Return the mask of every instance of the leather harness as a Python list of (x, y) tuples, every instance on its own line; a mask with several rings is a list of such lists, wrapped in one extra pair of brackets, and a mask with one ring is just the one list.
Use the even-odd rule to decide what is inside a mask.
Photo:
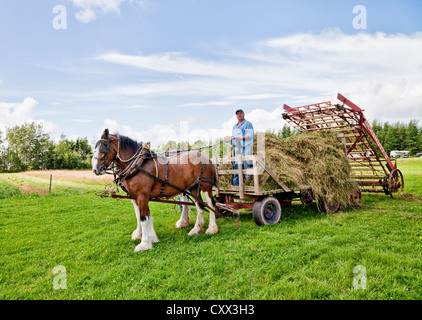
[[(159, 155), (150, 149), (149, 143), (141, 145), (133, 156), (127, 160), (123, 160), (120, 156), (120, 136), (118, 142), (118, 149), (116, 153), (116, 158), (117, 158), (124, 162), (129, 162), (129, 165), (123, 170), (118, 170), (114, 172), (114, 181), (118, 187), (119, 187), (130, 196), (130, 194), (123, 185), (123, 182), (135, 176), (140, 172), (161, 183), (160, 194), (158, 198), (163, 198), (165, 187), (168, 186), (177, 190), (184, 195), (191, 196), (197, 201), (208, 207), (202, 200), (200, 196), (200, 183), (202, 182), (211, 184), (214, 186), (218, 186), (215, 171), (215, 169), (210, 159), (211, 169), (211, 176), (215, 178), (209, 178), (203, 177), (206, 168), (206, 164), (203, 165), (200, 175), (192, 184), (185, 189), (180, 188), (169, 181), (170, 176), (169, 165), (167, 156), (168, 152), (163, 155), (160, 155), (160, 159), (163, 159), (166, 171), (165, 179), (159, 178), (158, 166), (156, 160)], [(156, 168), (156, 174), (154, 175), (142, 168), (142, 166), (145, 160), (153, 160)], [(104, 159), (105, 159), (111, 145), (111, 141), (108, 141), (108, 145), (106, 145)], [(195, 196), (190, 193), (190, 189), (194, 187), (197, 184), (197, 192)], [(185, 150), (177, 149), (176, 154), (183, 152), (187, 152), (190, 150)], [(98, 160), (104, 160), (102, 158)], [(100, 147), (101, 150), (102, 145)]]

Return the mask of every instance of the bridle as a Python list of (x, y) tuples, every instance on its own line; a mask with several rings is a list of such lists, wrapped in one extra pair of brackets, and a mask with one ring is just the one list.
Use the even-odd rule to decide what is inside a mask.
[[(104, 139), (102, 138), (98, 141), (101, 141), (99, 148), (99, 152), (103, 154), (104, 154), (104, 156), (100, 158), (99, 157), (95, 157), (96, 160), (101, 161), (101, 168), (104, 169), (107, 174), (112, 174), (111, 172), (107, 172), (106, 162), (110, 148), (112, 147), (112, 141), (119, 140), (117, 139)], [(101, 142), (106, 142), (105, 144)], [(115, 152), (114, 148), (113, 146), (113, 149)]]
[(118, 141), (118, 143), (117, 150), (115, 150), (113, 146), (112, 150), (116, 152), (116, 156), (115, 158), (125, 163), (130, 162), (140, 155), (141, 151), (144, 149), (146, 149), (151, 152), (149, 145), (148, 143), (148, 146), (141, 144), (137, 151), (134, 154), (131, 158), (127, 159), (123, 159), (120, 155), (120, 136), (116, 136), (118, 137), (114, 139), (106, 139), (102, 138), (98, 141), (100, 142), (99, 151), (101, 153), (105, 155), (101, 158), (97, 157), (94, 158), (98, 160), (103, 162), (101, 162), (101, 167), (104, 169), (107, 174), (115, 174), (114, 170), (115, 166), (112, 167), (113, 171), (114, 172), (109, 172), (107, 171), (106, 162), (110, 148), (112, 147), (112, 141)]

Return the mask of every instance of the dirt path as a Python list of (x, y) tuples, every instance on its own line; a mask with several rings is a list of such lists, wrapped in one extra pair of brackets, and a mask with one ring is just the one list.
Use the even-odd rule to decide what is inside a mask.
[(37, 192), (40, 195), (44, 195), (48, 193), (48, 191), (43, 189), (34, 187), (27, 184), (17, 185), (16, 183), (15, 186), (19, 188), (19, 191), (23, 194), (29, 194), (33, 192)]

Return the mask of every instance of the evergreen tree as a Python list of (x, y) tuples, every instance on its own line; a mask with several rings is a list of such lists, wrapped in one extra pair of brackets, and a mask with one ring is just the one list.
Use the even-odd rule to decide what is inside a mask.
[(418, 143), (418, 136), (419, 132), (418, 127), (418, 121), (416, 120), (411, 120), (408, 125), (406, 130), (405, 131), (405, 149), (410, 151), (412, 155), (415, 155), (418, 151), (419, 148)]

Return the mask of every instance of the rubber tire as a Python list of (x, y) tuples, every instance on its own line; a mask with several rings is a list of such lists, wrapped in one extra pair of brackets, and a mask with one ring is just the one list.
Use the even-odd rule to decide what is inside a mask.
[(261, 200), (256, 201), (253, 207), (253, 217), (256, 224), (260, 226), (265, 225), (270, 225), (275, 224), (280, 222), (281, 214), (281, 207), (279, 202), (276, 198), (272, 197), (267, 197)]

